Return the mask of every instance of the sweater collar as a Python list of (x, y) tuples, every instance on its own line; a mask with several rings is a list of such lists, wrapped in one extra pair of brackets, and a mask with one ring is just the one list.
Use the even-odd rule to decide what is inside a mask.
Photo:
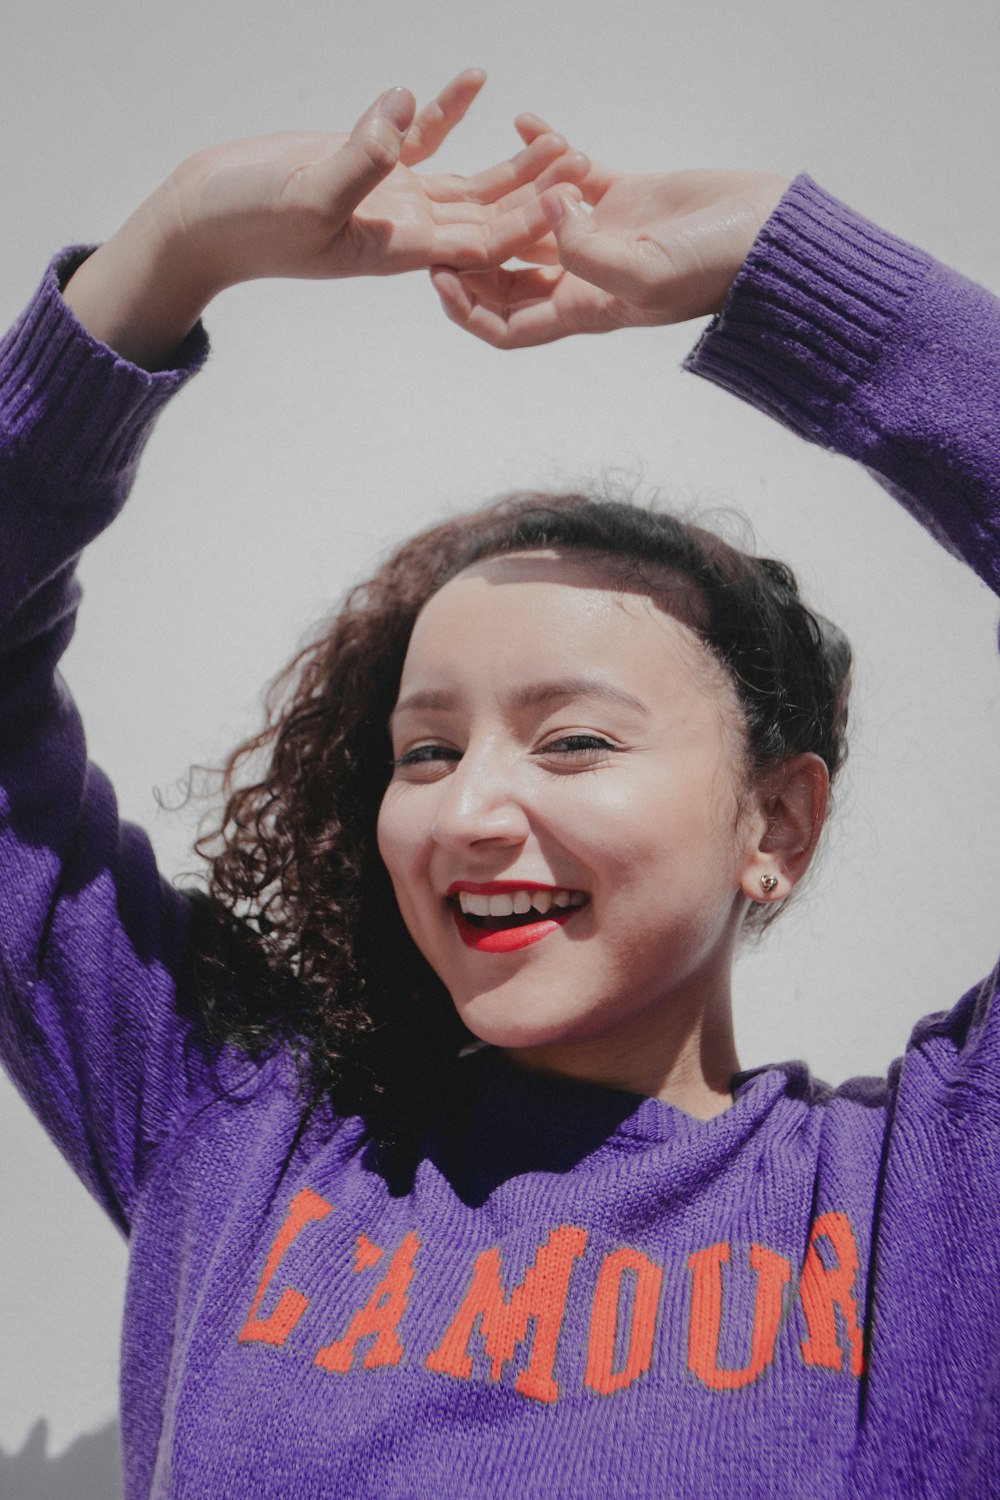
[(606, 1147), (676, 1146), (685, 1149), (729, 1156), (757, 1128), (779, 1098), (790, 1090), (798, 1094), (809, 1078), (801, 1064), (739, 1072), (733, 1079), (734, 1102), (724, 1113), (703, 1121), (668, 1103), (617, 1089), (532, 1071), (515, 1065), (500, 1048), (482, 1047), (461, 1060), (463, 1108), (468, 1131), (481, 1143), (488, 1136), (512, 1170), (566, 1171)]

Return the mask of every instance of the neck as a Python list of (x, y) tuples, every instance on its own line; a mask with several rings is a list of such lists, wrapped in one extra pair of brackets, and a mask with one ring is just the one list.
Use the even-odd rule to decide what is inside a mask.
[(508, 1055), (518, 1066), (660, 1099), (698, 1119), (710, 1119), (724, 1112), (733, 1103), (731, 1081), (739, 1069), (732, 1019), (732, 1007), (727, 975), (725, 986), (715, 992), (709, 1004), (673, 995), (658, 1006), (594, 1035), (530, 1048), (508, 1049)]

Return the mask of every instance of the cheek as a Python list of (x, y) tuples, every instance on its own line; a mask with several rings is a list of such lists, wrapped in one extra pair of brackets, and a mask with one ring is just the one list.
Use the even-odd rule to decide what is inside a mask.
[(394, 882), (404, 877), (412, 866), (416, 845), (416, 834), (412, 812), (398, 796), (398, 789), (390, 787), (383, 798), (379, 811), (376, 829), (376, 840), (380, 856)]
[(650, 772), (589, 809), (579, 824), (586, 830), (578, 847), (592, 849), (613, 881), (634, 890), (638, 885), (661, 893), (729, 888), (739, 861), (738, 803), (726, 770), (699, 758), (650, 768)]
[(430, 860), (434, 845), (432, 830), (435, 821), (437, 802), (434, 786), (390, 785), (385, 794), (379, 810), (376, 828), (376, 840), (378, 851), (392, 881), (400, 908), (406, 913), (430, 878)]

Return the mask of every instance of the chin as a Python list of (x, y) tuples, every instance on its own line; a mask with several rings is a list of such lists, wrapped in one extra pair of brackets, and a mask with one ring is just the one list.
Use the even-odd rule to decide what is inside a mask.
[(507, 1018), (482, 1017), (466, 1010), (460, 1014), (465, 1026), (481, 1041), (489, 1045), (506, 1050), (524, 1050), (547, 1045), (565, 1039), (565, 1031), (557, 1027), (540, 1027), (529, 1022), (520, 1025)]
[(524, 1050), (548, 1046), (574, 1039), (581, 1020), (580, 1016), (543, 1015), (537, 998), (525, 997), (520, 1006), (510, 998), (505, 999), (500, 991), (491, 991), (461, 1000), (453, 1000), (463, 1023), (480, 1041), (506, 1050)]

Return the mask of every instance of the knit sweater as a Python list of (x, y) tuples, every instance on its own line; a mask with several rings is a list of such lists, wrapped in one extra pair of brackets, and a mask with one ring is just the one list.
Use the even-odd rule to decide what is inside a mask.
[[(992, 979), (919, 1026), (886, 1081), (821, 1085), (798, 1063), (738, 1076), (730, 1109), (704, 1122), (658, 1100), (521, 1071), (493, 1048), (466, 1057), (459, 1086), (428, 1125), (415, 1169), (402, 1184), (388, 1179), (360, 1121), (301, 1105), (294, 1066), (282, 1050), (260, 1061), (201, 1045), (185, 990), (190, 903), (160, 880), (144, 834), (119, 822), (109, 784), (87, 760), (80, 721), (55, 668), (73, 628), (75, 556), (121, 507), (157, 411), (204, 359), (205, 337), (196, 329), (167, 373), (143, 373), (88, 337), (64, 307), (58, 286), (81, 256), (59, 259), (0, 350), (0, 1034), (6, 1064), (40, 1119), (131, 1243), (120, 1387), (127, 1500), (317, 1500), (338, 1497), (801, 1497), (1000, 1497), (1000, 1022)], [(935, 535), (997, 589), (1000, 453), (993, 437), (1000, 379), (1000, 305), (987, 293), (866, 222), (801, 177), (758, 238), (725, 306), (687, 363), (804, 435), (864, 462)]]

